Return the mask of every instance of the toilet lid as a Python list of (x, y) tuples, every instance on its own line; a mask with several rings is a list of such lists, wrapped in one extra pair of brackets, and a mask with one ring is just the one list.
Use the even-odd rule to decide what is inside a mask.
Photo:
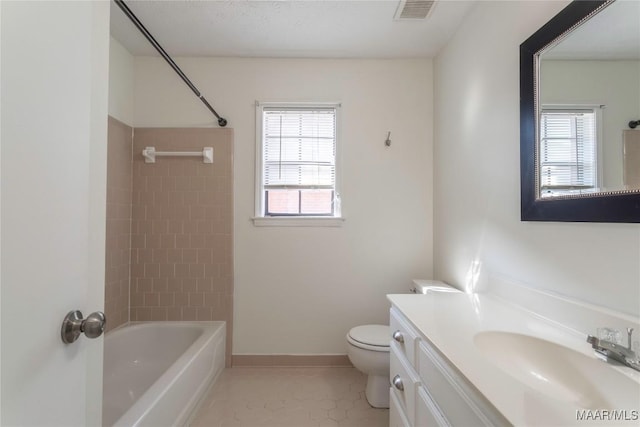
[(349, 337), (355, 341), (367, 345), (379, 347), (389, 347), (390, 343), (390, 330), (388, 325), (363, 325), (352, 328), (349, 332)]

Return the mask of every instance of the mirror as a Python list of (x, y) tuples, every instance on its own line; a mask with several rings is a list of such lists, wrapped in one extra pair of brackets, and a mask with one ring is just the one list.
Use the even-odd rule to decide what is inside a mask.
[(521, 208), (522, 220), (542, 221), (640, 222), (640, 127), (630, 129), (640, 118), (640, 1), (574, 1), (521, 45)]

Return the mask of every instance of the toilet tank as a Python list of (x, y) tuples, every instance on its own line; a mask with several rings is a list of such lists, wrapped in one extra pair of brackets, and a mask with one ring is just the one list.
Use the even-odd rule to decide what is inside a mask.
[(410, 287), (410, 292), (420, 294), (424, 294), (432, 292), (462, 292), (459, 290), (449, 285), (444, 282), (438, 280), (434, 280), (414, 279)]

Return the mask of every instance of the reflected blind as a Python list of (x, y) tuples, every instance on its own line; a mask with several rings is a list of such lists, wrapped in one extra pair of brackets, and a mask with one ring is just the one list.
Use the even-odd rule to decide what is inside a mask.
[(291, 108), (269, 108), (263, 110), (263, 184), (265, 189), (335, 189), (336, 128), (336, 107), (308, 108), (301, 107)]
[(574, 189), (576, 190), (592, 188), (596, 187), (596, 117), (594, 109), (558, 110), (543, 110), (541, 116), (540, 134), (541, 138), (540, 157), (540, 167), (541, 189), (548, 192), (559, 189), (568, 190)]

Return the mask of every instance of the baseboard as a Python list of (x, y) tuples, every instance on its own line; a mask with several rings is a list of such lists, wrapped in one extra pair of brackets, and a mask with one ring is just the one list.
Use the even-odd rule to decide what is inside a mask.
[(232, 366), (235, 367), (353, 367), (347, 355), (232, 355)]

